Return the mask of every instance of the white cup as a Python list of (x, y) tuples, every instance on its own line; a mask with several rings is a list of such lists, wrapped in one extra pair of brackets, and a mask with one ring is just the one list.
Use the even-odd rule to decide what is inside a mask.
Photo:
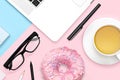
[[(94, 22), (95, 26), (99, 28), (97, 29), (96, 30), (95, 34), (97, 34), (96, 33), (100, 28), (104, 26), (111, 25), (119, 29), (120, 29), (120, 21), (110, 18), (103, 18), (99, 19), (95, 21)], [(98, 49), (95, 44), (95, 41), (93, 39), (93, 43), (95, 48), (98, 52), (99, 53), (104, 56), (116, 56), (120, 61), (120, 50), (117, 51), (117, 52), (110, 54), (106, 54), (102, 52), (99, 50)], [(112, 34), (111, 35), (112, 37)], [(94, 36), (95, 36), (95, 35), (94, 35)]]

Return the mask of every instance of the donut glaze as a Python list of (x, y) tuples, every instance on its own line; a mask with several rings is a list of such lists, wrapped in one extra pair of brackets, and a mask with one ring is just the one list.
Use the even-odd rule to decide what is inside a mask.
[(51, 50), (44, 58), (42, 64), (42, 69), (41, 67), (43, 75), (43, 76), (45, 80), (81, 80), (84, 73), (84, 63), (81, 57), (75, 50), (69, 49), (66, 47), (62, 47), (64, 48), (59, 48)]

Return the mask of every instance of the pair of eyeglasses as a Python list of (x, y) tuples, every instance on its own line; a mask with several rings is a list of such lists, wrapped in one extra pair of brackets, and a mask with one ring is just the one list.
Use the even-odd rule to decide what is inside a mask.
[(24, 54), (25, 52), (29, 53), (33, 53), (38, 47), (40, 43), (40, 38), (36, 32), (33, 32), (19, 47), (17, 49), (10, 57), (5, 63), (3, 66), (8, 69), (11, 70), (16, 70), (17, 69), (24, 63), (25, 59)]

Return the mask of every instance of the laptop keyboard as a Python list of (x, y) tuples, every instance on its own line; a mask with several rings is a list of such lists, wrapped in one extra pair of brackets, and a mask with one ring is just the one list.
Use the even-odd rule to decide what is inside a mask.
[(33, 5), (37, 7), (43, 0), (30, 0), (28, 1), (32, 2)]

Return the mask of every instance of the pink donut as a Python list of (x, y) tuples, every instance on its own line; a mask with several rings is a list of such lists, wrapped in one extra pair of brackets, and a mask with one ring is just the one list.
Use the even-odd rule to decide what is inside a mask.
[(69, 49), (65, 47), (56, 49), (51, 50), (48, 54), (46, 54), (45, 58), (42, 63), (42, 69), (41, 67), (43, 75), (43, 76), (45, 79), (46, 80), (81, 80), (84, 73), (84, 63), (80, 55), (74, 50)]

